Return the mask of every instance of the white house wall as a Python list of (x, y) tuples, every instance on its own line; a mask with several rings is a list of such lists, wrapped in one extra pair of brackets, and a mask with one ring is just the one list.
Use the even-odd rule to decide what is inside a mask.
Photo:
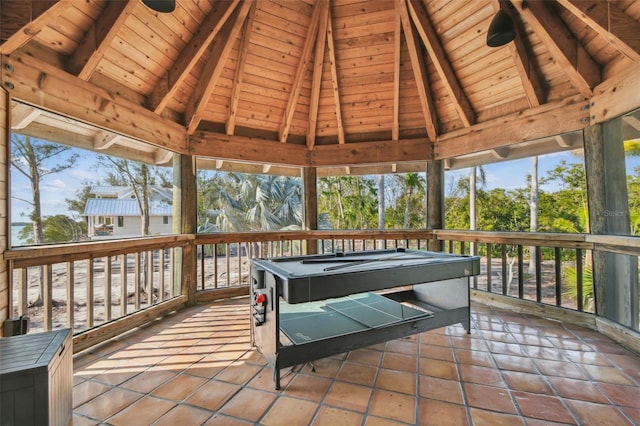
[[(118, 227), (118, 218), (114, 217), (113, 237), (129, 237), (140, 236), (142, 235), (141, 222), (141, 217), (133, 217), (125, 216), (123, 222), (123, 227)], [(163, 216), (153, 216), (150, 218), (149, 229), (150, 235), (169, 234), (172, 232), (172, 222), (171, 217), (168, 217), (168, 224), (163, 224)]]

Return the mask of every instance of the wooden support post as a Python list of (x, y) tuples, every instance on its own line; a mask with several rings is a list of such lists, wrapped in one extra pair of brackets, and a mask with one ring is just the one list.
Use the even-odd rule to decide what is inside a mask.
[[(12, 296), (13, 290), (10, 285), (10, 279), (9, 274), (10, 270), (9, 265), (2, 254), (5, 250), (9, 248), (10, 213), (9, 204), (9, 159), (10, 139), (9, 134), (10, 124), (10, 109), (11, 101), (9, 93), (4, 88), (0, 88), (0, 326), (7, 319), (13, 315), (13, 307)], [(3, 337), (3, 327), (0, 327), (0, 337)]]
[[(188, 155), (175, 154), (173, 163), (174, 171), (174, 205), (173, 228), (174, 232), (184, 234), (193, 234), (197, 233), (196, 186), (196, 172), (194, 158)], [(176, 285), (180, 286), (180, 293), (187, 297), (187, 303), (192, 304), (196, 303), (197, 277), (197, 247), (193, 245), (187, 245), (180, 250), (181, 255), (175, 257), (174, 277)]]
[[(625, 159), (622, 132), (622, 121), (620, 117), (605, 123), (591, 126), (584, 130), (585, 161), (589, 207), (590, 233), (601, 235), (630, 235), (629, 209), (626, 179)], [(595, 292), (597, 314), (632, 328), (638, 328), (638, 270), (637, 257), (622, 254), (593, 250), (593, 280)]]
[[(316, 168), (310, 167), (302, 168), (303, 197), (304, 203), (304, 229), (309, 230), (318, 230), (317, 191), (317, 181)], [(303, 254), (317, 254), (317, 240), (305, 240), (303, 243)]]
[[(444, 229), (444, 170), (442, 160), (432, 160), (427, 162), (427, 195), (426, 218), (426, 229)], [(443, 251), (443, 243), (434, 238), (428, 241), (428, 249), (432, 251)]]

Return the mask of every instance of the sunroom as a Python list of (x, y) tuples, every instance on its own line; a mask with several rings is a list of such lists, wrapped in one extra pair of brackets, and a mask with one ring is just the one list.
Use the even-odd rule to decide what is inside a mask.
[[(640, 3), (634, 1), (418, 0), (203, 0), (51, 1), (6, 0), (0, 3), (1, 226), (0, 301), (1, 343), (69, 330), (74, 382), (63, 405), (72, 407), (74, 424), (434, 424), (640, 424), (640, 313), (637, 162), (640, 137)], [(478, 258), (479, 273), (469, 278), (470, 334), (462, 324), (451, 324), (318, 358), (283, 369), (280, 389), (275, 389), (271, 368), (254, 345), (252, 260), (382, 250), (430, 251)], [(19, 193), (18, 168), (33, 184), (57, 169), (54, 164), (28, 169), (27, 152), (39, 144), (57, 149), (100, 157), (99, 168), (110, 167), (112, 180), (132, 173), (118, 166), (134, 161), (138, 172), (154, 167), (166, 170), (173, 200), (162, 205), (155, 220), (133, 189), (128, 204), (139, 207), (140, 237), (118, 238), (113, 230), (127, 225), (125, 213), (96, 216), (97, 229), (112, 230), (88, 241), (76, 227), (72, 243), (20, 245), (13, 242)], [(214, 173), (290, 179), (298, 186), (300, 221), (275, 229), (221, 227), (220, 211), (201, 205), (204, 178)], [(320, 201), (347, 190), (327, 182), (366, 178), (369, 185), (416, 175), (424, 193), (417, 206), (418, 219), (390, 222), (383, 198), (370, 204), (382, 214), (378, 224), (331, 221), (332, 207)], [(576, 175), (583, 198), (538, 197), (537, 160), (562, 155), (573, 158), (576, 174), (556, 169), (557, 185), (573, 185)], [(480, 169), (514, 163), (526, 184), (511, 204), (494, 195), (516, 187), (505, 174), (493, 186), (497, 192), (482, 191)], [(20, 416), (13, 389), (2, 388), (2, 415)], [(498, 210), (519, 221), (512, 227), (492, 225), (484, 219)], [(147, 226), (154, 220), (173, 231), (156, 235)], [(26, 209), (29, 223), (48, 214)], [(399, 186), (397, 199), (409, 200), (406, 187)], [(447, 187), (453, 175), (462, 194)], [(567, 208), (578, 212), (568, 227)], [(52, 222), (51, 229), (63, 228), (66, 222)], [(220, 183), (210, 178), (208, 191)]]

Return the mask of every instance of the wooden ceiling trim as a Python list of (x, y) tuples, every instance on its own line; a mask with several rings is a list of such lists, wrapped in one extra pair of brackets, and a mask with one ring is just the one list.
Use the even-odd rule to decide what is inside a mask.
[(187, 105), (185, 116), (188, 134), (193, 134), (196, 130), (201, 120), (207, 104), (222, 72), (227, 59), (242, 28), (252, 3), (249, 1), (244, 1), (241, 5), (234, 9), (232, 16), (226, 21), (222, 28), (213, 41), (210, 47), (211, 51), (202, 73), (194, 91)]
[(411, 17), (428, 53), (431, 58), (438, 73), (457, 112), (465, 127), (468, 127), (475, 123), (475, 113), (458, 80), (439, 40), (437, 34), (424, 10), (422, 4), (417, 0), (407, 0), (408, 8)]
[(174, 153), (168, 150), (156, 149), (153, 153), (154, 164), (159, 166), (162, 165), (170, 165), (172, 164), (173, 156)]
[(311, 94), (306, 141), (308, 150), (312, 150), (315, 144), (317, 122), (318, 116), (324, 61), (329, 13), (329, 2), (323, 2), (320, 20), (318, 30), (314, 59)]
[(15, 52), (12, 56), (1, 56), (2, 66), (0, 70), (3, 83), (10, 82), (14, 87), (10, 92), (15, 99), (47, 110), (54, 111), (87, 123), (147, 142), (153, 145), (183, 153), (188, 152), (184, 127), (172, 121), (162, 118), (143, 107), (115, 95), (111, 92), (96, 86), (29, 55)]
[(124, 26), (127, 19), (138, 4), (134, 1), (126, 2), (108, 2), (104, 11), (93, 24), (88, 31), (81, 43), (71, 56), (68, 63), (68, 70), (82, 80), (89, 80), (107, 51), (111, 47), (112, 43), (117, 36), (119, 32)]
[(560, 4), (593, 30), (617, 50), (631, 60), (635, 62), (640, 61), (640, 40), (637, 35), (640, 34), (640, 24), (622, 12), (618, 10), (615, 4), (611, 2), (591, 1), (559, 0)]
[(417, 32), (410, 20), (405, 1), (403, 0), (396, 0), (397, 13), (402, 24), (404, 34), (413, 71), (416, 84), (416, 88), (420, 101), (423, 113), (427, 135), (430, 141), (435, 141), (438, 135), (436, 111), (432, 101), (433, 96), (430, 90), (420, 46), (417, 40), (418, 37)]
[(331, 84), (335, 109), (335, 116), (337, 128), (338, 143), (342, 145), (345, 144), (345, 131), (342, 113), (342, 106), (338, 75), (336, 63), (336, 52), (331, 12), (330, 10), (327, 23), (327, 42), (329, 57), (329, 61), (331, 77)]
[(29, 105), (19, 103), (12, 107), (10, 116), (11, 118), (11, 129), (15, 130), (19, 130), (24, 128), (28, 126), (41, 115), (41, 111)]
[(96, 133), (94, 137), (93, 144), (93, 149), (98, 150), (104, 150), (109, 148), (124, 138), (118, 134), (104, 130)]
[(160, 114), (167, 106), (171, 99), (177, 92), (179, 88), (215, 38), (217, 37), (220, 31), (238, 5), (239, 0), (234, 0), (229, 2), (223, 1), (214, 2), (213, 8), (198, 28), (191, 39), (163, 78), (163, 84), (157, 84), (152, 92), (148, 97), (149, 107), (155, 112)]
[(280, 142), (241, 136), (231, 136), (210, 132), (198, 131), (189, 137), (190, 155), (232, 160), (295, 166), (309, 166), (309, 153), (306, 145), (284, 144)]
[[(93, 150), (94, 137), (81, 134), (74, 130), (53, 127), (49, 125), (36, 122), (18, 132), (27, 136), (89, 150)], [(109, 155), (115, 156), (141, 162), (148, 164), (155, 164), (155, 159), (152, 153), (132, 149), (126, 145), (122, 145), (114, 144), (109, 150)]]
[(534, 31), (551, 54), (559, 66), (566, 74), (576, 89), (586, 98), (591, 97), (593, 93), (592, 88), (601, 82), (601, 71), (598, 65), (561, 20), (557, 14), (552, 11), (548, 3), (535, 1), (527, 2), (527, 7), (523, 7), (521, 2), (512, 2), (523, 19)]
[[(38, 1), (32, 1), (31, 12), (36, 14), (36, 16), (30, 16), (31, 20), (16, 32), (2, 44), (0, 46), (0, 54), (7, 55), (12, 53), (27, 43), (39, 33), (44, 28), (52, 23), (69, 8), (73, 6), (74, 0), (60, 0), (50, 7), (44, 10), (39, 14), (40, 10), (37, 6), (46, 4)], [(3, 10), (2, 14), (8, 13)], [(3, 9), (8, 6), (6, 4)]]
[(393, 94), (393, 107), (392, 130), (392, 140), (398, 140), (400, 136), (400, 77), (402, 42), (402, 21), (400, 15), (397, 10), (399, 6), (397, 0), (395, 4), (396, 11), (394, 19), (395, 20), (394, 39), (394, 64), (393, 73), (394, 77)]
[(225, 130), (227, 135), (234, 135), (235, 125), (237, 115), (237, 110), (242, 88), (249, 47), (250, 46), (248, 34), (250, 34), (253, 27), (257, 6), (256, 8), (256, 3), (253, 3), (246, 22), (245, 22), (242, 33), (240, 51), (240, 55), (234, 76), (232, 93), (230, 99), (229, 110), (229, 114), (225, 124)]
[(298, 64), (291, 89), (287, 106), (282, 120), (280, 125), (279, 134), (279, 139), (284, 144), (287, 140), (299, 97), (308, 64), (311, 60), (311, 56), (316, 39), (318, 35), (318, 29), (322, 8), (320, 1), (314, 7), (306, 38)]

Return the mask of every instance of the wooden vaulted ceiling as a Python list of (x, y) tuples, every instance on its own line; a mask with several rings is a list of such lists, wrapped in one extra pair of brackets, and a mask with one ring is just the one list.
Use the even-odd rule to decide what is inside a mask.
[[(640, 2), (632, 0), (559, 0), (555, 1), (489, 0), (178, 0), (174, 13), (156, 13), (137, 0), (0, 1), (0, 53), (2, 57), (2, 83), (16, 101), (12, 124), (13, 130), (158, 164), (170, 161), (172, 151), (207, 157), (208, 167), (219, 168), (239, 162), (260, 163), (259, 170), (267, 171), (270, 164), (345, 169), (378, 165), (377, 171), (415, 171), (432, 159), (443, 159), (449, 165), (474, 163), (469, 158), (499, 158), (576, 148), (581, 142), (573, 136), (559, 136), (640, 107)], [(500, 6), (513, 16), (517, 30), (516, 40), (501, 48), (486, 46), (487, 28)], [(69, 125), (69, 117), (97, 127)]]

